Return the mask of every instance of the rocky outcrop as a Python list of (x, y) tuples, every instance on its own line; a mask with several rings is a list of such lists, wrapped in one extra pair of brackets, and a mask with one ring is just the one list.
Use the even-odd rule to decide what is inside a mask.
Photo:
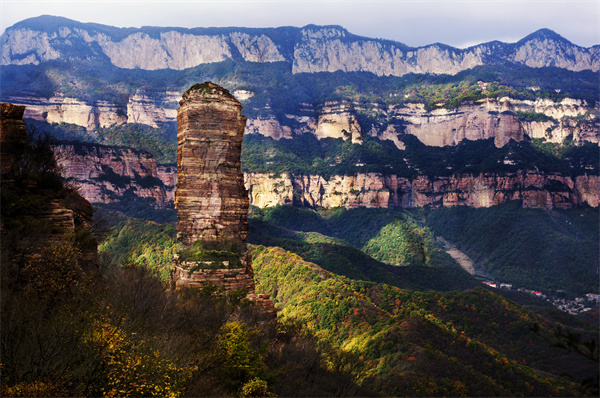
[(0, 165), (1, 175), (3, 180), (10, 179), (13, 167), (25, 148), (27, 131), (23, 116), (25, 110), (25, 106), (16, 105), (11, 103), (0, 103)]
[(151, 93), (142, 91), (138, 91), (137, 93), (130, 97), (127, 106), (127, 115), (126, 119), (127, 123), (136, 123), (149, 125), (153, 127), (158, 127), (159, 123), (170, 122), (176, 121), (177, 115), (177, 111), (175, 105), (181, 97), (180, 93), (176, 92), (156, 93)]
[[(508, 62), (535, 67), (554, 66), (575, 71), (589, 70), (599, 71), (600, 47), (583, 48), (573, 44), (552, 31), (542, 29), (515, 43), (490, 42), (463, 49), (437, 44), (414, 48), (393, 41), (355, 36), (340, 26), (315, 26), (260, 29), (238, 28), (213, 28), (209, 29), (159, 28), (122, 29), (94, 24), (85, 24), (63, 18), (43, 16), (23, 21), (7, 29), (1, 39), (0, 65), (28, 65), (72, 57), (108, 62), (120, 68), (153, 70), (162, 69), (182, 70), (204, 64), (239, 58), (252, 62), (289, 62), (293, 73), (307, 73), (344, 71), (348, 72), (361, 71), (370, 72), (380, 76), (400, 76), (410, 73), (452, 74), (481, 65), (501, 65)], [(40, 25), (54, 27), (49, 29), (39, 29)]]
[(261, 174), (246, 173), (246, 186), (250, 194), (250, 204), (261, 208), (279, 205), (293, 205), (330, 208), (339, 207), (351, 208), (364, 207), (398, 208), (455, 206), (462, 205), (478, 208), (491, 206), (514, 200), (522, 201), (523, 207), (538, 208), (571, 208), (583, 204), (598, 207), (600, 192), (599, 188), (600, 179), (599, 175), (582, 175), (574, 178), (555, 174), (546, 174), (533, 171), (521, 171), (513, 173), (498, 173), (464, 174), (431, 178), (423, 176), (412, 179), (391, 175), (387, 176), (374, 173), (358, 174), (354, 176), (333, 176), (327, 180), (319, 176), (296, 176), (285, 174), (278, 177)]
[(206, 241), (228, 240), (236, 245), (245, 243), (247, 230), (247, 222), (248, 196), (243, 184), (243, 177), (240, 160), (242, 140), (246, 119), (241, 113), (241, 104), (226, 90), (210, 82), (194, 86), (184, 94), (178, 112), (177, 187), (175, 205), (178, 212), (178, 238), (183, 244), (188, 246), (199, 240)]
[(115, 147), (86, 143), (57, 144), (54, 149), (58, 162), (62, 169), (63, 175), (75, 183), (80, 194), (92, 203), (112, 203), (120, 200), (125, 196), (130, 195), (140, 198), (149, 198), (154, 199), (156, 206), (164, 207), (173, 201), (173, 186), (166, 187), (159, 175), (156, 160), (150, 153), (129, 148)]
[[(35, 242), (26, 242), (27, 252), (32, 253), (52, 244), (62, 244), (72, 240), (76, 233), (83, 236), (91, 230), (93, 218), (93, 209), (90, 203), (74, 190), (60, 186), (40, 186), (38, 181), (31, 179), (42, 165), (35, 165), (41, 160), (33, 156), (27, 147), (32, 144), (27, 138), (27, 131), (23, 118), (25, 107), (7, 103), (0, 103), (0, 140), (3, 190), (11, 193), (3, 205), (12, 206), (11, 202), (19, 196), (30, 196), (35, 199), (30, 203), (26, 202), (18, 204), (19, 212), (11, 217), (24, 217), (23, 226), (32, 219), (40, 221), (44, 231), (31, 231), (35, 236)], [(95, 239), (90, 236), (83, 242), (77, 242), (80, 246), (82, 260), (89, 266), (97, 265), (97, 247)], [(7, 231), (3, 220), (1, 229), (3, 237), (11, 235), (12, 250), (18, 251), (17, 246), (23, 246), (23, 241), (29, 241), (30, 237), (19, 237), (18, 231)], [(52, 165), (52, 161), (46, 158), (44, 166)], [(32, 164), (36, 169), (31, 170)], [(39, 150), (35, 155), (39, 157)], [(38, 203), (42, 199), (45, 203)]]
[(254, 119), (250, 119), (247, 124), (245, 130), (245, 134), (258, 134), (278, 140), (282, 138), (292, 138), (292, 129), (288, 126), (282, 126), (274, 116), (268, 117), (258, 117)]
[(362, 143), (362, 131), (355, 114), (352, 109), (351, 104), (344, 102), (327, 102), (320, 109), (318, 117), (316, 130), (313, 132), (318, 139), (325, 138), (341, 138), (345, 140), (351, 139), (352, 143), (358, 144)]
[[(519, 141), (525, 136), (543, 139), (550, 142), (560, 143), (569, 135), (576, 141), (600, 142), (600, 107), (590, 107), (585, 101), (566, 98), (559, 102), (546, 99), (531, 100), (520, 100), (504, 97), (497, 99), (486, 99), (460, 106), (452, 111), (441, 107), (428, 112), (423, 104), (411, 103), (394, 106), (354, 103), (347, 101), (330, 101), (319, 106), (301, 105), (298, 114), (287, 114), (279, 119), (274, 116), (261, 116), (248, 120), (244, 134), (260, 134), (278, 140), (284, 138), (289, 139), (299, 134), (313, 134), (320, 138), (351, 138), (353, 143), (361, 143), (363, 134), (394, 142), (398, 148), (404, 149), (400, 137), (404, 134), (413, 134), (427, 145), (438, 146), (455, 145), (464, 139), (472, 140), (494, 138), (497, 146), (503, 146), (511, 139)], [(13, 98), (14, 102), (27, 105), (24, 117), (53, 123), (69, 123), (83, 126), (90, 130), (126, 123), (141, 123), (156, 127), (165, 122), (173, 122), (177, 119), (174, 105), (181, 96), (176, 92), (152, 93), (141, 91), (131, 97), (125, 111), (104, 101), (90, 105), (75, 99), (57, 96), (47, 100), (42, 98)], [(521, 117), (520, 112), (545, 116), (539, 121), (532, 121)], [(361, 114), (378, 114), (375, 123), (368, 120), (358, 121)]]
[[(178, 215), (177, 236), (184, 249), (176, 260), (174, 279), (176, 286), (200, 286), (209, 283), (219, 287), (228, 292), (239, 290), (246, 292), (249, 299), (257, 305), (258, 312), (273, 320), (277, 314), (268, 295), (256, 295), (250, 255), (246, 246), (246, 240), (248, 228), (247, 215), (249, 204), (248, 193), (245, 189), (240, 159), (242, 141), (247, 118), (241, 114), (242, 106), (228, 91), (212, 82), (192, 86), (183, 96), (178, 113), (177, 188), (175, 198), (175, 205)], [(228, 260), (221, 259), (224, 254)]]

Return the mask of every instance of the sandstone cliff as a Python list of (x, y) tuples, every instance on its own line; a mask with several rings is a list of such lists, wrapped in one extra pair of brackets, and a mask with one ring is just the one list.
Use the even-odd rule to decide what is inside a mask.
[[(245, 186), (249, 193), (250, 204), (259, 207), (291, 204), (316, 207), (408, 207), (465, 205), (476, 207), (485, 207), (511, 200), (522, 200), (525, 207), (553, 207), (566, 208), (586, 204), (596, 208), (600, 200), (600, 177), (594, 173), (574, 177), (543, 173), (531, 170), (517, 173), (462, 174), (445, 177), (409, 179), (372, 173), (353, 176), (333, 176), (328, 180), (320, 176), (295, 176), (286, 174), (278, 177), (266, 174), (248, 173), (244, 175)], [(173, 202), (177, 180), (177, 168), (173, 165), (156, 165), (147, 153), (132, 150), (90, 145), (87, 151), (78, 153), (67, 145), (61, 149), (68, 156), (60, 162), (65, 166), (66, 176), (74, 179), (82, 195), (92, 203), (109, 203), (116, 200), (126, 191), (136, 196), (156, 198), (158, 205)], [(105, 178), (105, 170), (108, 166), (119, 177), (121, 172), (129, 184), (127, 189), (116, 187)], [(154, 176), (161, 180), (155, 187), (147, 189), (135, 185), (136, 173), (140, 176)]]
[(456, 206), (487, 207), (513, 200), (522, 200), (523, 207), (538, 208), (571, 208), (583, 204), (598, 207), (600, 192), (599, 188), (600, 179), (599, 175), (582, 175), (574, 178), (555, 174), (548, 174), (532, 171), (520, 171), (515, 173), (498, 173), (464, 174), (431, 178), (422, 175), (414, 179), (370, 173), (351, 176), (333, 176), (327, 180), (319, 176), (296, 176), (285, 174), (279, 177), (250, 173), (245, 175), (245, 183), (250, 195), (250, 204), (261, 208), (279, 205), (293, 205), (330, 208), (339, 207), (351, 208), (366, 207), (399, 208)]
[[(427, 111), (423, 105), (409, 103), (404, 105), (388, 106), (381, 104), (365, 104), (346, 101), (331, 101), (317, 106), (302, 105), (298, 114), (287, 114), (280, 120), (274, 116), (260, 116), (248, 120), (244, 134), (259, 134), (276, 139), (291, 138), (295, 135), (309, 133), (321, 138), (351, 138), (353, 143), (361, 143), (363, 134), (394, 142), (398, 148), (403, 149), (403, 145), (399, 139), (403, 134), (412, 134), (427, 145), (438, 146), (455, 145), (464, 139), (473, 140), (495, 137), (496, 146), (504, 146), (510, 139), (521, 140), (526, 135), (532, 138), (541, 138), (550, 142), (561, 143), (569, 134), (576, 141), (600, 142), (600, 106), (591, 107), (585, 101), (566, 98), (559, 102), (546, 99), (531, 101), (505, 97), (497, 99), (486, 99), (468, 104), (464, 104), (453, 110), (442, 108)], [(176, 93), (146, 93), (140, 91), (129, 99), (126, 112), (106, 102), (89, 104), (75, 99), (57, 96), (49, 99), (37, 98), (11, 98), (16, 103), (27, 105), (25, 117), (52, 123), (69, 123), (83, 126), (90, 130), (126, 123), (141, 123), (156, 127), (162, 122), (175, 122), (176, 116), (175, 103), (181, 97)], [(546, 121), (527, 121), (519, 118), (519, 112), (540, 114), (546, 117)], [(381, 123), (359, 122), (360, 113), (367, 114), (376, 112)]]
[[(463, 49), (437, 44), (414, 48), (392, 41), (355, 36), (340, 26), (315, 26), (260, 29), (237, 28), (189, 29), (178, 28), (124, 29), (81, 23), (63, 18), (44, 16), (23, 21), (7, 29), (0, 40), (1, 44), (0, 65), (30, 65), (73, 56), (77, 51), (82, 59), (108, 60), (111, 64), (120, 68), (153, 70), (162, 69), (180, 70), (208, 63), (218, 62), (238, 57), (251, 62), (290, 62), (293, 73), (304, 73), (346, 71), (366, 71), (381, 75), (401, 76), (408, 73), (455, 73), (481, 65), (500, 64), (507, 62), (537, 67), (555, 66), (575, 71), (589, 70), (599, 71), (600, 47), (584, 48), (573, 44), (552, 31), (542, 29), (515, 43), (490, 42)], [(40, 29), (39, 25), (54, 26), (49, 29)]]
[(162, 207), (173, 201), (173, 185), (167, 188), (160, 178), (156, 162), (153, 156), (146, 152), (128, 148), (113, 147), (95, 144), (83, 143), (60, 144), (53, 148), (66, 177), (72, 179), (81, 195), (92, 203), (110, 203), (121, 200), (125, 194), (141, 198), (151, 198), (155, 200), (156, 205)]
[[(2, 204), (9, 207), (3, 210), (3, 215), (11, 213), (13, 207), (19, 210), (10, 216), (14, 218), (22, 218), (18, 228), (13, 229), (2, 220), (1, 229), (3, 239), (7, 239), (12, 246), (9, 251), (28, 255), (52, 244), (61, 244), (71, 241), (77, 232), (80, 236), (88, 235), (92, 226), (93, 210), (91, 204), (74, 190), (58, 184), (45, 185), (46, 181), (40, 180), (37, 174), (45, 172), (53, 173), (57, 170), (49, 170), (56, 165), (51, 159), (52, 153), (44, 154), (38, 149), (31, 149), (33, 145), (39, 145), (27, 137), (27, 130), (22, 117), (26, 107), (0, 102), (0, 123), (1, 173), (3, 193)], [(81, 259), (89, 266), (97, 266), (97, 246), (94, 238), (89, 237), (83, 242), (75, 242), (81, 246)], [(38, 223), (39, 230), (26, 232), (32, 236), (21, 236), (20, 228), (27, 228), (32, 219)], [(22, 197), (31, 197), (30, 201), (18, 202)], [(52, 179), (59, 178), (53, 174)]]
[[(572, 136), (576, 142), (600, 142), (600, 106), (592, 107), (583, 101), (566, 98), (560, 102), (541, 99), (535, 101), (515, 99), (504, 97), (497, 99), (486, 99), (461, 105), (456, 109), (451, 110), (440, 108), (428, 111), (423, 104), (408, 104), (387, 106), (374, 103), (366, 104), (343, 101), (332, 101), (316, 107), (303, 109), (302, 115), (286, 114), (284, 120), (270, 119), (250, 119), (247, 128), (247, 133), (264, 135), (275, 139), (290, 138), (297, 134), (311, 133), (320, 138), (333, 138), (352, 139), (352, 143), (361, 143), (363, 134), (394, 142), (399, 149), (404, 149), (404, 145), (399, 138), (406, 134), (414, 135), (423, 143), (430, 146), (440, 146), (455, 145), (465, 139), (470, 140), (494, 138), (496, 146), (502, 147), (512, 139), (518, 142), (526, 136), (533, 138), (541, 138), (549, 142), (562, 143), (567, 136)], [(519, 115), (529, 113), (544, 116), (545, 121), (529, 121)], [(359, 123), (360, 115), (377, 113), (377, 121), (373, 122), (363, 118), (363, 122)]]

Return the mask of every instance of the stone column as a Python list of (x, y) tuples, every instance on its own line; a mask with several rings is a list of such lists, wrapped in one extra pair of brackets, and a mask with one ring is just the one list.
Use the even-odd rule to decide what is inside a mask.
[(240, 159), (242, 142), (246, 119), (241, 113), (242, 105), (225, 89), (210, 82), (195, 85), (184, 94), (178, 110), (177, 190), (175, 196), (175, 206), (178, 212), (177, 237), (186, 248), (200, 240), (206, 242), (227, 242), (236, 246), (245, 245), (248, 228), (247, 215), (249, 204), (248, 194), (245, 188)]

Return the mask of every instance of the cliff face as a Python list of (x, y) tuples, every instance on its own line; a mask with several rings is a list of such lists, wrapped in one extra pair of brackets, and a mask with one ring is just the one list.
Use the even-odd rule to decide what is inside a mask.
[[(463, 49), (437, 44), (413, 48), (397, 42), (356, 36), (338, 26), (315, 26), (262, 29), (235, 28), (189, 29), (178, 28), (124, 29), (81, 23), (63, 18), (44, 16), (23, 21), (7, 29), (1, 39), (0, 65), (34, 65), (61, 58), (76, 57), (106, 61), (119, 68), (152, 70), (163, 69), (181, 70), (203, 64), (218, 62), (238, 57), (251, 62), (289, 62), (294, 73), (305, 73), (347, 71), (365, 71), (380, 75), (401, 76), (408, 73), (454, 74), (479, 65), (496, 65), (508, 62), (536, 67), (555, 66), (575, 71), (589, 70), (598, 71), (600, 50), (597, 46), (590, 48), (578, 47), (550, 30), (540, 30), (516, 43), (491, 42)], [(52, 29), (39, 29), (40, 25), (53, 25)]]
[[(393, 141), (401, 150), (404, 146), (398, 138), (404, 134), (412, 134), (427, 145), (438, 146), (455, 145), (464, 139), (473, 140), (495, 137), (496, 146), (503, 146), (511, 139), (519, 141), (526, 135), (532, 138), (542, 138), (546, 141), (560, 143), (570, 134), (577, 141), (600, 142), (600, 106), (593, 108), (583, 101), (568, 98), (558, 102), (542, 99), (531, 101), (504, 97), (497, 100), (481, 100), (471, 104), (464, 104), (453, 110), (439, 108), (428, 112), (422, 104), (409, 104), (389, 107), (371, 103), (368, 110), (364, 104), (345, 101), (331, 101), (318, 106), (308, 105), (301, 107), (299, 114), (287, 114), (280, 121), (274, 116), (261, 116), (247, 121), (245, 134), (259, 134), (276, 139), (291, 138), (298, 134), (315, 134), (319, 139), (328, 137), (350, 139), (355, 143), (361, 143), (363, 134)], [(141, 123), (155, 127), (164, 122), (173, 122), (177, 119), (174, 105), (181, 96), (175, 92), (159, 93), (145, 93), (141, 91), (130, 97), (126, 111), (106, 102), (99, 102), (91, 105), (75, 99), (63, 97), (41, 98), (11, 98), (14, 102), (27, 105), (24, 117), (53, 123), (69, 123), (83, 126), (90, 130), (126, 123)], [(362, 128), (358, 118), (361, 112), (365, 115), (376, 111), (379, 120), (386, 121), (375, 124), (363, 123)], [(529, 121), (518, 117), (519, 112), (541, 114), (547, 118), (542, 121)]]
[(65, 177), (71, 178), (75, 183), (80, 194), (92, 203), (109, 203), (120, 200), (124, 195), (129, 194), (142, 198), (154, 198), (157, 206), (166, 206), (173, 198), (173, 187), (167, 188), (160, 178), (156, 162), (153, 156), (146, 152), (128, 148), (111, 147), (102, 145), (76, 143), (78, 144), (64, 144), (55, 146), (54, 150)]
[[(93, 219), (93, 209), (90, 203), (75, 191), (67, 188), (40, 187), (36, 181), (30, 179), (29, 171), (25, 164), (30, 166), (40, 159), (32, 159), (27, 153), (27, 146), (33, 143), (28, 143), (26, 126), (22, 118), (25, 107), (7, 103), (0, 103), (0, 139), (2, 174), (1, 172), (3, 190), (10, 193), (3, 200), (3, 204), (10, 207), (19, 196), (28, 196), (42, 198), (46, 203), (38, 203), (33, 206), (29, 203), (21, 203), (17, 206), (20, 210), (14, 217), (24, 217), (23, 225), (27, 224), (27, 217), (42, 222), (42, 226), (48, 231), (32, 231), (36, 237), (36, 242), (27, 242), (30, 237), (15, 238), (14, 231), (7, 231), (3, 220), (1, 231), (4, 238), (12, 234), (10, 251), (18, 251), (26, 240), (24, 253), (31, 253), (51, 244), (60, 244), (70, 240), (77, 231), (90, 231)], [(89, 239), (81, 248), (81, 259), (89, 265), (97, 265), (97, 247), (94, 239)], [(20, 236), (17, 230), (16, 237)], [(10, 209), (5, 212), (10, 214)]]
[(333, 176), (328, 180), (318, 176), (302, 176), (284, 175), (277, 177), (261, 174), (246, 174), (246, 186), (250, 194), (250, 204), (261, 208), (279, 205), (295, 205), (330, 208), (337, 207), (353, 208), (362, 207), (401, 208), (424, 207), (435, 207), (464, 205), (472, 207), (488, 207), (512, 200), (523, 200), (523, 207), (538, 208), (571, 208), (581, 204), (586, 204), (594, 207), (598, 207), (600, 192), (599, 188), (600, 177), (596, 175), (584, 175), (573, 178), (555, 174), (543, 174), (532, 170), (514, 173), (463, 174), (431, 179), (423, 175), (414, 179), (370, 173), (353, 176)]
[[(584, 204), (597, 208), (600, 200), (600, 177), (592, 174), (573, 177), (528, 171), (523, 173), (479, 174), (456, 175), (451, 177), (438, 177), (434, 181), (424, 177), (414, 180), (370, 173), (353, 176), (334, 176), (328, 180), (318, 176), (288, 176), (274, 177), (266, 174), (248, 173), (244, 175), (245, 186), (249, 193), (249, 203), (258, 207), (295, 204), (316, 207), (408, 207), (465, 205), (476, 207), (485, 207), (511, 200), (523, 200), (524, 207), (550, 207), (569, 208)], [(145, 157), (140, 158), (138, 151), (106, 148), (98, 145), (97, 149), (75, 155), (68, 155), (60, 161), (65, 167), (65, 175), (74, 179), (81, 195), (93, 203), (110, 203), (116, 201), (127, 191), (140, 198), (155, 198), (158, 205), (166, 205), (174, 200), (177, 177), (176, 165), (155, 165), (154, 161)], [(115, 173), (123, 172), (130, 177), (127, 186), (116, 186), (105, 178), (107, 166)], [(155, 180), (156, 186), (149, 188), (136, 183), (136, 174), (140, 176), (156, 176), (163, 184)], [(77, 152), (66, 145), (59, 150), (67, 154)], [(122, 163), (126, 158), (128, 166)]]
[[(308, 107), (302, 110), (302, 115), (285, 114), (285, 120), (269, 119), (258, 119), (250, 120), (246, 132), (252, 134), (261, 134), (275, 139), (290, 138), (297, 134), (313, 133), (318, 138), (333, 138), (352, 139), (352, 143), (361, 143), (363, 134), (394, 142), (399, 149), (404, 149), (404, 144), (398, 139), (405, 134), (415, 135), (423, 143), (430, 146), (440, 146), (455, 145), (464, 140), (474, 140), (494, 138), (496, 146), (502, 147), (512, 139), (519, 142), (526, 135), (532, 138), (542, 138), (546, 141), (560, 143), (569, 135), (576, 141), (600, 142), (599, 107), (593, 108), (581, 100), (565, 99), (560, 102), (540, 99), (535, 101), (519, 100), (504, 97), (497, 100), (484, 99), (471, 104), (464, 104), (453, 110), (442, 108), (427, 111), (423, 104), (409, 104), (387, 107), (372, 103), (368, 109), (364, 104), (332, 101), (314, 108)], [(378, 117), (375, 123), (368, 121), (359, 124), (360, 113), (365, 114), (376, 113)], [(519, 114), (536, 114), (544, 117), (542, 121), (530, 121)]]
[[(550, 207), (567, 208), (585, 204), (597, 208), (600, 200), (600, 176), (592, 174), (582, 175), (574, 177), (555, 174), (546, 174), (531, 170), (517, 173), (462, 174), (432, 179), (423, 176), (413, 180), (394, 176), (385, 176), (373, 173), (350, 176), (332, 176), (328, 181), (320, 176), (296, 176), (284, 175), (276, 177), (265, 174), (249, 173), (244, 174), (245, 186), (249, 194), (249, 203), (258, 207), (293, 204), (316, 207), (408, 207), (465, 205), (475, 207), (487, 207), (510, 200), (523, 200), (524, 207)], [(66, 176), (74, 179), (81, 194), (92, 203), (108, 203), (118, 200), (126, 191), (141, 198), (155, 198), (158, 206), (173, 202), (177, 180), (177, 167), (173, 165), (156, 165), (154, 159), (147, 153), (124, 148), (114, 148), (87, 144), (79, 149), (69, 145), (56, 148)], [(112, 184), (107, 174), (117, 181), (126, 181), (125, 185)], [(142, 185), (144, 179), (155, 186)]]
[(130, 96), (125, 106), (103, 101), (96, 101), (91, 103), (61, 95), (56, 95), (50, 98), (34, 97), (8, 97), (14, 103), (26, 105), (24, 117), (49, 123), (64, 123), (73, 124), (84, 127), (88, 130), (92, 130), (130, 123), (138, 123), (157, 127), (159, 123), (176, 121), (176, 105), (181, 96), (176, 92), (146, 92), (140, 91)]
[(304, 27), (294, 48), (293, 72), (298, 73), (368, 71), (380, 76), (400, 76), (410, 73), (452, 74), (481, 65), (488, 65), (506, 61), (533, 67), (554, 66), (576, 71), (587, 70), (597, 71), (599, 66), (599, 52), (597, 46), (587, 49), (574, 45), (554, 32), (544, 29), (536, 32), (514, 44), (509, 44), (498, 42), (485, 43), (465, 49), (459, 49), (441, 44), (435, 44), (417, 48), (411, 48), (399, 43), (354, 36), (341, 27)]

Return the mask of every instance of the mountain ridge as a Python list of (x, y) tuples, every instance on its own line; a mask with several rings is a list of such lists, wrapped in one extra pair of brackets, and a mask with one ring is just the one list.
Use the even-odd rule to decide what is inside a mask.
[(394, 40), (369, 38), (353, 34), (343, 27), (335, 25), (319, 26), (261, 28), (229, 27), (186, 28), (180, 27), (133, 27), (121, 28), (92, 23), (83, 23), (65, 18), (44, 15), (21, 21), (6, 29), (2, 36), (2, 65), (15, 65), (38, 64), (55, 59), (62, 59), (68, 54), (77, 58), (70, 50), (71, 48), (86, 49), (84, 59), (108, 57), (111, 64), (121, 68), (153, 70), (162, 69), (184, 70), (198, 65), (231, 59), (238, 54), (246, 61), (263, 63), (268, 62), (286, 62), (291, 64), (293, 73), (300, 73), (365, 71), (381, 76), (402, 76), (408, 73), (454, 74), (478, 65), (497, 65), (507, 62), (535, 67), (554, 66), (574, 71), (599, 70), (600, 45), (587, 48), (574, 44), (550, 29), (541, 29), (514, 43), (492, 41), (462, 49), (441, 43), (433, 43), (425, 46), (413, 47)]

